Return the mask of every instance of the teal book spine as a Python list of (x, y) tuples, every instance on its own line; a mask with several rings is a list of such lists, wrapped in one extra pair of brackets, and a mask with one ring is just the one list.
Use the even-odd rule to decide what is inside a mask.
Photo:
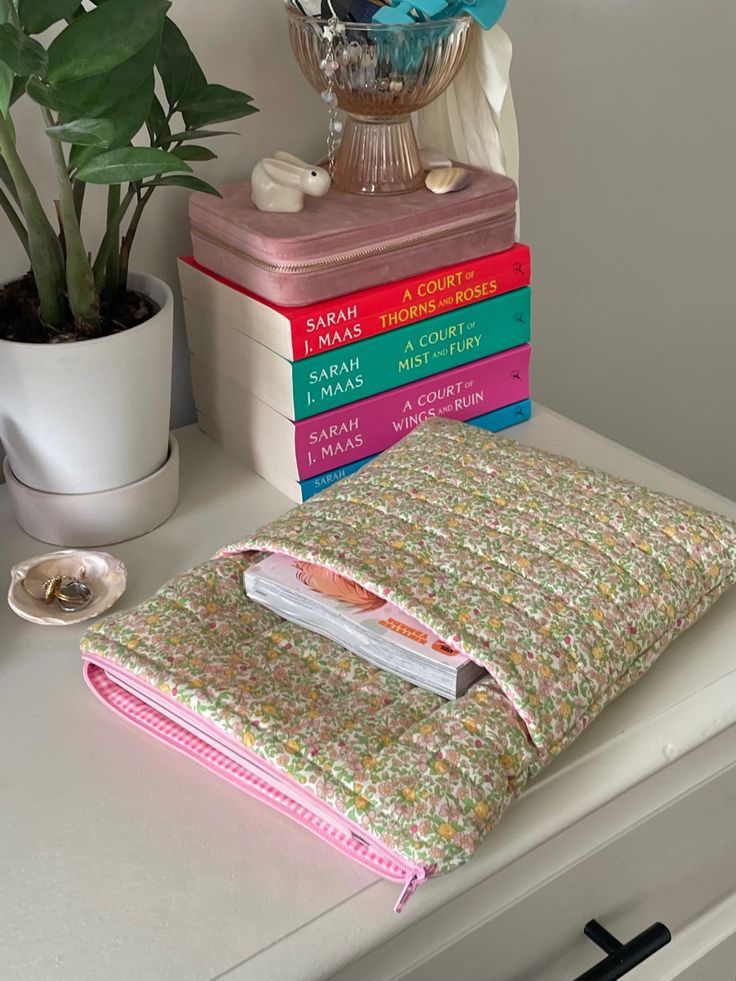
[(454, 310), (403, 328), (299, 361), (292, 364), (294, 419), (299, 420), (357, 401), (529, 342), (531, 334), (531, 288), (526, 287), (458, 310)]

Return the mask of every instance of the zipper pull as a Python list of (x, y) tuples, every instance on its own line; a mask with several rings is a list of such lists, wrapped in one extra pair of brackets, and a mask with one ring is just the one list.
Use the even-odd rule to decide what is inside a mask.
[(400, 913), (414, 894), (419, 884), (427, 878), (426, 873), (423, 869), (412, 872), (405, 882), (404, 887), (394, 907), (394, 912)]

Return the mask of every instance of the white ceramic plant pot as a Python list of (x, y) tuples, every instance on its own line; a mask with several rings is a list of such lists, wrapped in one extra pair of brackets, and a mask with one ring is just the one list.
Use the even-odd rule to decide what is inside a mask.
[(137, 483), (160, 470), (168, 459), (173, 323), (173, 295), (168, 285), (151, 275), (131, 274), (130, 287), (151, 297), (160, 307), (159, 312), (143, 324), (109, 337), (72, 343), (36, 344), (0, 340), (0, 436), (13, 476), (26, 487), (52, 494), (92, 494)]
[(179, 456), (176, 442), (169, 434), (173, 317), (173, 297), (168, 285), (153, 277), (134, 273), (130, 278), (131, 287), (151, 297), (160, 307), (158, 314), (139, 326), (110, 337), (66, 344), (27, 344), (0, 340), (0, 438), (7, 452), (3, 468), (17, 520), (28, 534), (45, 542), (76, 547), (101, 546), (139, 536), (165, 521), (175, 509), (178, 497)]

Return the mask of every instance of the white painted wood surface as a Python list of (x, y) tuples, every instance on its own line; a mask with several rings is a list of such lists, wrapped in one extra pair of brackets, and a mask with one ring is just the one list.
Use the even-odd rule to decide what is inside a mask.
[(658, 953), (656, 960), (652, 959), (633, 971), (627, 981), (734, 981), (736, 977), (736, 892), (733, 892), (692, 921), (686, 928), (673, 938), (672, 943)]
[[(0, 612), (0, 864), (0, 962), (3, 981), (52, 978), (56, 981), (195, 981), (226, 977), (230, 981), (315, 981), (332, 977), (394, 977), (412, 965), (411, 933), (421, 922), (447, 924), (432, 931), (436, 943), (452, 943), (480, 893), (486, 918), (562, 872), (561, 866), (604, 849), (618, 821), (619, 833), (648, 820), (672, 802), (725, 776), (736, 758), (736, 589), (670, 648), (648, 675), (616, 702), (516, 803), (467, 867), (422, 887), (399, 917), (391, 911), (397, 887), (369, 875), (296, 826), (125, 724), (93, 699), (82, 682), (78, 644), (81, 628), (40, 628), (16, 619), (6, 606)], [(129, 589), (122, 602), (131, 607), (164, 583), (285, 510), (290, 502), (191, 427), (177, 433), (182, 452), (182, 490), (179, 508), (168, 523), (144, 538), (112, 549), (128, 565)], [(521, 441), (564, 453), (736, 517), (736, 505), (542, 408), (532, 421), (508, 433)], [(0, 491), (0, 563), (3, 568), (46, 550), (13, 526), (4, 487)], [(618, 911), (624, 935), (649, 924), (629, 921), (625, 907)]]

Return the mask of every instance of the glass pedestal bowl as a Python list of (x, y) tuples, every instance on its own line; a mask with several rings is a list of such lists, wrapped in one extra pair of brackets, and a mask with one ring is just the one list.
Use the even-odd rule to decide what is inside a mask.
[(337, 189), (352, 193), (403, 194), (422, 186), (424, 177), (410, 114), (428, 105), (450, 84), (463, 63), (474, 23), (469, 16), (398, 26), (391, 25), (344, 23), (345, 30), (330, 41), (329, 21), (303, 15), (287, 2), (286, 8), (291, 46), (301, 70), (314, 88), (321, 93), (334, 93), (338, 107), (347, 113), (342, 139), (335, 157), (333, 178)]

